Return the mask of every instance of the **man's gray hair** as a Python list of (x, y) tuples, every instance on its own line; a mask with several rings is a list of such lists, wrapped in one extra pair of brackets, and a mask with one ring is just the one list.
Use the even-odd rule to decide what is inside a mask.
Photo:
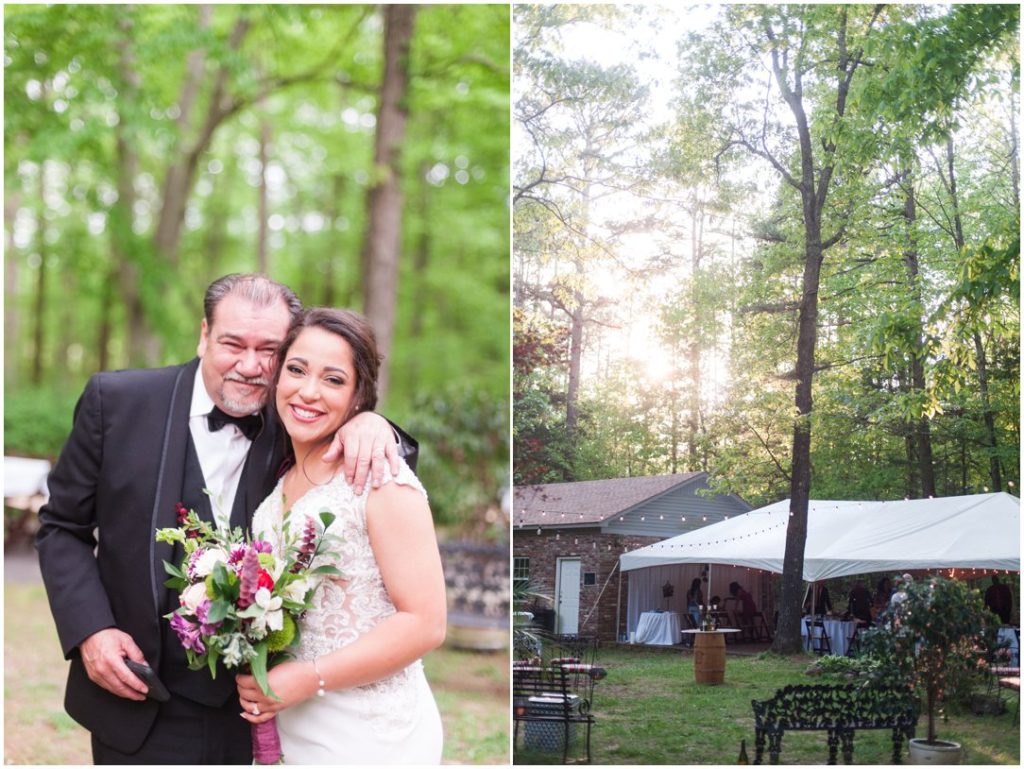
[(287, 286), (259, 273), (234, 273), (221, 277), (209, 285), (204, 298), (204, 314), (208, 328), (213, 325), (214, 312), (218, 304), (228, 295), (237, 295), (260, 307), (268, 307), (281, 300), (285, 303), (293, 323), (299, 319), (303, 312), (302, 304), (294, 292)]

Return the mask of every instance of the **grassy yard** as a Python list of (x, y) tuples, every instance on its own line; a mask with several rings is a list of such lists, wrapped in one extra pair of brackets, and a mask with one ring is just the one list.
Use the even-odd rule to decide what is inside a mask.
[[(89, 735), (64, 713), (62, 702), (67, 670), (41, 585), (5, 582), (4, 633), (5, 698), (4, 721), (4, 764), (91, 764)], [(445, 735), (444, 762), (454, 764), (507, 764), (509, 760), (508, 663), (507, 654), (479, 654), (443, 648), (428, 655), (424, 663), (444, 720)]]
[[(727, 656), (726, 683), (721, 686), (698, 686), (694, 681), (692, 654), (646, 648), (598, 650), (596, 662), (608, 669), (608, 676), (595, 685), (593, 709), (596, 721), (591, 737), (592, 763), (608, 765), (735, 764), (744, 739), (751, 764), (754, 759), (754, 724), (750, 700), (770, 698), (777, 689), (792, 683), (815, 683), (804, 671), (812, 658), (783, 659), (773, 655)], [(997, 717), (953, 714), (938, 726), (939, 737), (958, 741), (966, 747), (965, 763), (1020, 765), (1019, 723), (1014, 720), (1012, 701), (1009, 712)], [(825, 732), (789, 733), (783, 739), (780, 762), (790, 764), (824, 764), (829, 756)], [(862, 764), (887, 764), (891, 762), (891, 738), (886, 730), (858, 732), (854, 742), (854, 762)], [(560, 764), (561, 754), (516, 749), (515, 764)], [(579, 738), (569, 759), (585, 755)], [(521, 724), (517, 748), (523, 748), (523, 728)], [(918, 736), (923, 735), (924, 718), (919, 723)]]

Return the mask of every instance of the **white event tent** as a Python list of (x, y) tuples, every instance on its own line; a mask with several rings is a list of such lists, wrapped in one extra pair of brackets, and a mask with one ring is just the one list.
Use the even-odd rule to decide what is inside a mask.
[[(803, 578), (808, 582), (849, 575), (887, 571), (941, 568), (1020, 571), (1020, 500), (1004, 492), (976, 495), (886, 502), (850, 501), (810, 501)], [(622, 571), (680, 564), (722, 564), (782, 573), (790, 501), (785, 500), (624, 554), (619, 558)]]

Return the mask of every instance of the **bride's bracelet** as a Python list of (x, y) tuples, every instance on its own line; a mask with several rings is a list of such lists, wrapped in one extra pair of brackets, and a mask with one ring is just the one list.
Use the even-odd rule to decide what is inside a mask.
[(319, 697), (325, 697), (325, 691), (326, 683), (322, 675), (319, 670), (316, 657), (313, 657), (312, 663), (315, 674), (318, 680), (318, 688), (315, 694)]

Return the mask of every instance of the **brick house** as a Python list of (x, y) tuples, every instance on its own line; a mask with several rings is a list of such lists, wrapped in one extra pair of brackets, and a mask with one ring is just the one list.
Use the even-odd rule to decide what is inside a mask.
[[(529, 582), (537, 591), (551, 597), (551, 603), (536, 600), (527, 606), (539, 622), (555, 632), (597, 636), (603, 642), (615, 641), (627, 634), (627, 601), (630, 576), (639, 580), (639, 575), (617, 569), (620, 554), (749, 511), (752, 507), (736, 495), (703, 496), (698, 493), (708, 488), (706, 472), (521, 486), (514, 488), (513, 509), (513, 582)], [(698, 573), (699, 566), (691, 566), (688, 571), (674, 571), (675, 594), (666, 601), (669, 609), (685, 610), (685, 580)], [(660, 591), (656, 597), (641, 597), (649, 603), (663, 600)]]

